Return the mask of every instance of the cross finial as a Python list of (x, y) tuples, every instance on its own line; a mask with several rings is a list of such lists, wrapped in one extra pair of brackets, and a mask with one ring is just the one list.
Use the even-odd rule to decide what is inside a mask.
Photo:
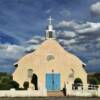
[(48, 21), (49, 21), (49, 25), (53, 24), (52, 23), (52, 19), (53, 20), (51, 17), (50, 15)]
[(46, 39), (50, 38), (48, 39), (54, 39), (55, 37), (55, 30), (53, 28), (52, 22), (53, 18), (52, 20), (51, 15), (48, 19), (48, 24), (46, 32)]

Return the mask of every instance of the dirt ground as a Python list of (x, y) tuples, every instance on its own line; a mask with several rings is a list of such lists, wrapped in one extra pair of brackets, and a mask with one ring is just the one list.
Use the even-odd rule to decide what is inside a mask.
[(21, 98), (19, 97), (15, 98), (11, 98), (3, 97), (4, 98), (0, 98), (0, 100), (100, 100), (100, 98), (92, 97), (93, 98), (89, 97), (37, 97), (27, 98), (29, 97), (23, 98), (25, 97)]

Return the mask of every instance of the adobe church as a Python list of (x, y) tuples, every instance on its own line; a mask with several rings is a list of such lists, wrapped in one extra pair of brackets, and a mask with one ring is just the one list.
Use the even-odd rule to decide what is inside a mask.
[(84, 68), (85, 66), (85, 64), (76, 56), (65, 50), (64, 49), (57, 41), (56, 38), (55, 31), (51, 22), (51, 18), (50, 16), (48, 27), (46, 31), (46, 39), (40, 45), (38, 48), (38, 49), (31, 53), (27, 54), (23, 57), (17, 62), (16, 62), (15, 66), (17, 67), (13, 74), (13, 80), (17, 81), (19, 83), (20, 87), (23, 87), (24, 82), (28, 81), (29, 82), (29, 86), (35, 88), (33, 89), (37, 90), (41, 88), (46, 88), (48, 92), (49, 91), (58, 91), (63, 89), (65, 84), (74, 84), (76, 78), (80, 78), (82, 80), (82, 84), (87, 84), (87, 73)]

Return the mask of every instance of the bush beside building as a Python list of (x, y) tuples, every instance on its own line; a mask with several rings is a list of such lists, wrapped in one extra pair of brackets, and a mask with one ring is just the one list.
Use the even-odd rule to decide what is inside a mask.
[(19, 89), (19, 84), (15, 81), (13, 79), (11, 75), (6, 73), (0, 73), (0, 90), (10, 90), (12, 88)]

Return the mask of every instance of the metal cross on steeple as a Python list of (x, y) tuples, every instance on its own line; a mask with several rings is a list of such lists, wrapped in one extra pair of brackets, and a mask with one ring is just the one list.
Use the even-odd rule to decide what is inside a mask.
[(52, 22), (53, 18), (52, 20), (51, 15), (48, 20), (49, 21), (49, 25), (52, 25)]

